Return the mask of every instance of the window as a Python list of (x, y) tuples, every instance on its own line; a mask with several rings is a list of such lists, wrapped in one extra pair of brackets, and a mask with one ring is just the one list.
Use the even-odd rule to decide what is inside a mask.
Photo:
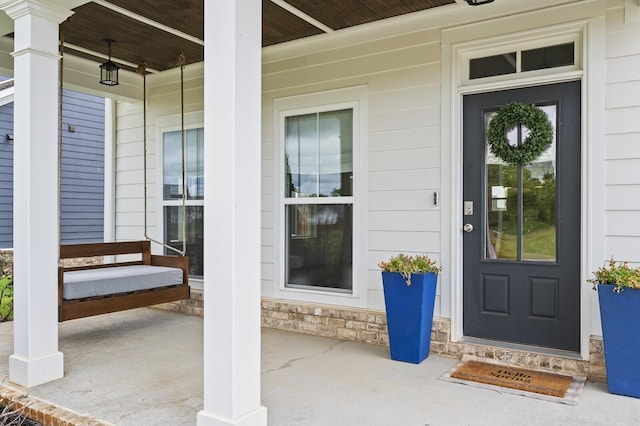
[(284, 114), (284, 167), (282, 172), (284, 177), (285, 253), (285, 287), (331, 291), (341, 293), (353, 293), (353, 235), (354, 213), (354, 107), (298, 114)]
[(469, 80), (495, 76), (513, 74), (523, 72), (548, 69), (567, 66), (572, 66), (576, 64), (576, 42), (569, 42), (520, 51), (469, 59)]
[(574, 43), (568, 43), (559, 45), (549, 46), (541, 48), (522, 51), (522, 61), (521, 65), (522, 71), (528, 71), (558, 67), (572, 65), (575, 63)]
[(469, 73), (470, 79), (474, 79), (516, 73), (516, 52), (511, 52), (500, 55), (471, 59), (469, 64), (470, 68)]
[[(166, 244), (181, 250), (186, 239), (187, 254), (190, 262), (190, 275), (194, 277), (203, 276), (203, 239), (204, 159), (203, 155), (204, 145), (204, 132), (202, 128), (184, 130), (185, 141), (184, 158), (185, 162), (184, 175), (185, 184), (183, 192), (182, 145), (182, 131), (163, 132), (163, 204), (164, 240)], [(183, 215), (182, 199), (185, 194), (185, 211)], [(165, 249), (165, 253), (172, 254), (171, 250)], [(183, 232), (183, 223), (187, 224)]]

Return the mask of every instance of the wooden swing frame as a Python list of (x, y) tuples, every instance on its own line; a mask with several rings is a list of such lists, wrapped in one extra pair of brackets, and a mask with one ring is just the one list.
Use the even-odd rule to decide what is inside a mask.
[[(186, 255), (186, 225), (183, 221), (183, 251), (178, 250), (161, 242), (153, 240), (147, 235), (147, 184), (146, 175), (147, 171), (146, 126), (146, 63), (138, 68), (143, 78), (144, 93), (144, 231), (146, 240), (138, 241), (60, 245), (58, 275), (58, 321), (63, 321), (176, 301), (190, 299), (189, 274), (189, 259)], [(104, 295), (73, 299), (64, 299), (65, 281), (65, 272), (114, 268), (132, 265), (140, 265), (179, 268), (182, 272), (182, 280), (180, 284), (159, 282), (152, 288), (122, 292), (110, 292), (108, 288), (101, 290)], [(79, 266), (64, 266), (64, 259), (76, 259), (123, 255), (136, 255), (140, 260), (129, 260)], [(61, 26), (60, 60), (59, 115), (59, 191), (61, 184), (62, 120), (62, 98), (63, 92), (62, 79), (64, 44), (64, 22)], [(184, 55), (180, 54), (179, 61), (181, 76), (182, 144), (183, 213), (186, 208), (184, 199), (185, 165), (184, 144), (184, 101), (182, 97), (184, 90)], [(151, 240), (180, 254), (180, 256), (151, 255)], [(128, 277), (135, 287), (143, 279)], [(60, 211), (58, 211), (58, 222), (60, 222)]]
[[(58, 312), (59, 322), (79, 318), (165, 303), (182, 300), (190, 298), (188, 257), (176, 256), (152, 255), (150, 251), (150, 241), (131, 241), (124, 242), (80, 244), (64, 245), (60, 246), (60, 259), (68, 259), (87, 258), (99, 256), (140, 255), (140, 260), (104, 263), (81, 266), (58, 266)], [(65, 272), (84, 270), (96, 270), (123, 266), (138, 265), (161, 266), (178, 268), (182, 270), (182, 283), (177, 285), (163, 286), (160, 282), (156, 288), (77, 299), (67, 300), (63, 298), (65, 284), (64, 280)]]

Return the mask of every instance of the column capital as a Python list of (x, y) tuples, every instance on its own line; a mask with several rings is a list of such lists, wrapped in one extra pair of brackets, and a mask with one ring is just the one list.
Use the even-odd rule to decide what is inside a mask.
[(70, 16), (75, 12), (50, 0), (0, 0), (0, 10), (3, 10), (11, 19), (15, 20), (28, 15), (35, 15), (47, 20), (55, 22), (59, 24), (66, 20)]

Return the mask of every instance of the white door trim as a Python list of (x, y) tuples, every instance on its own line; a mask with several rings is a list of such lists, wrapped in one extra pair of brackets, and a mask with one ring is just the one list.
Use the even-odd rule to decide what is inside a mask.
[[(442, 170), (450, 170), (443, 173), (442, 204), (442, 233), (449, 238), (442, 238), (443, 264), (450, 265), (443, 273), (443, 282), (450, 282), (442, 290), (443, 315), (451, 318), (451, 339), (455, 342), (463, 338), (462, 323), (463, 309), (462, 286), (462, 215), (457, 213), (462, 211), (462, 96), (467, 94), (575, 80), (582, 80), (582, 181), (581, 276), (581, 359), (589, 359), (589, 338), (600, 330), (596, 299), (586, 278), (603, 257), (604, 227), (604, 174), (603, 170), (605, 123), (605, 33), (604, 4), (601, 0), (571, 7), (550, 8), (543, 12), (537, 11), (535, 18), (539, 28), (518, 32), (508, 33), (509, 28), (518, 28), (518, 23), (533, 20), (529, 13), (442, 31), (442, 141), (451, 141), (442, 147)], [(536, 39), (542, 41), (573, 32), (580, 38), (582, 56), (575, 61), (581, 66), (568, 70), (564, 68), (531, 75), (515, 75), (496, 79), (489, 78), (485, 84), (466, 82), (461, 70), (466, 69), (463, 63), (471, 54), (489, 50), (498, 43), (517, 45), (518, 41)], [(566, 22), (557, 24), (559, 12), (565, 17)], [(484, 34), (485, 38), (478, 40), (478, 34)], [(447, 302), (450, 313), (446, 315)]]

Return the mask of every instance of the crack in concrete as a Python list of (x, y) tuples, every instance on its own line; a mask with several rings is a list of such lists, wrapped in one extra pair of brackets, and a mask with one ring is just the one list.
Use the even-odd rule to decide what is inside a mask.
[(292, 367), (296, 363), (307, 359), (311, 359), (325, 354), (333, 350), (337, 346), (347, 342), (348, 341), (337, 341), (322, 351), (305, 356), (290, 359), (279, 367), (264, 371), (261, 375), (264, 375), (286, 369)]

